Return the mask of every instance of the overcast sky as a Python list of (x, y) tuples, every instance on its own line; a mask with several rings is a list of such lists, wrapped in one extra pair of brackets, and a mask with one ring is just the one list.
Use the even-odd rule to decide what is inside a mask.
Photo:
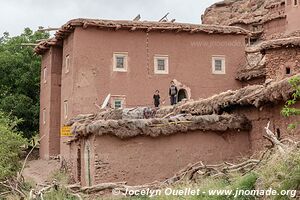
[(0, 0), (0, 32), (1, 34), (6, 31), (13, 35), (20, 34), (26, 26), (36, 30), (38, 26), (51, 27), (59, 27), (71, 19), (78, 18), (90, 18), (113, 19), (132, 19), (139, 14), (141, 14), (142, 20), (158, 20), (168, 12), (170, 12), (168, 19), (170, 20), (174, 18), (179, 22), (200, 23), (201, 14), (204, 12), (205, 8), (220, 0)]

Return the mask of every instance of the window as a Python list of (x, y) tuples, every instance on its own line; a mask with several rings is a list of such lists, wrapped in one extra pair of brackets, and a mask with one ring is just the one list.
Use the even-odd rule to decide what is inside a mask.
[(44, 124), (46, 124), (46, 109), (44, 107), (42, 115), (43, 123)]
[(117, 109), (124, 108), (125, 106), (125, 96), (123, 95), (112, 95), (111, 98), (111, 102), (112, 108)]
[(223, 56), (213, 56), (212, 61), (212, 73), (215, 74), (223, 74), (227, 73), (225, 71), (225, 57)]
[(114, 53), (113, 64), (113, 71), (124, 72), (128, 71), (127, 70), (127, 65), (128, 65), (127, 63), (128, 57), (127, 53)]
[(294, 0), (294, 5), (297, 6), (298, 4), (298, 0)]
[(64, 118), (67, 119), (68, 117), (68, 102), (66, 99), (64, 102)]
[(117, 99), (115, 100), (114, 101), (114, 108), (117, 109), (122, 108), (122, 100), (121, 99)]
[(157, 74), (168, 74), (169, 72), (168, 56), (161, 56), (159, 55), (154, 57), (154, 73)]
[(65, 73), (68, 73), (70, 69), (70, 57), (68, 54), (65, 59)]
[(47, 81), (47, 70), (46, 66), (43, 70), (43, 82), (46, 83)]
[(286, 67), (286, 75), (290, 75), (291, 73), (291, 68), (290, 67)]

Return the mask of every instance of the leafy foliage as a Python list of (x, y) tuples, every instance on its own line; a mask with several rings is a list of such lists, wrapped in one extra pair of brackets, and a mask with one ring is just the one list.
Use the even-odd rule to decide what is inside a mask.
[(19, 156), (21, 152), (21, 146), (25, 144), (25, 141), (19, 133), (15, 131), (14, 127), (16, 126), (19, 121), (17, 120), (11, 121), (13, 120), (8, 119), (8, 118), (4, 113), (0, 112), (0, 180), (13, 176), (19, 168), (20, 166), (19, 160)]
[(38, 131), (39, 117), (39, 93), (40, 71), (40, 57), (34, 54), (32, 46), (25, 46), (21, 43), (36, 43), (37, 40), (49, 38), (49, 33), (34, 32), (27, 27), (21, 35), (14, 37), (10, 37), (8, 33), (4, 33), (0, 40), (0, 74), (2, 75), (0, 79), (0, 110), (22, 120), (22, 122), (17, 125), (17, 129), (23, 132), (23, 134), (26, 138), (30, 138)]
[[(283, 116), (287, 117), (300, 115), (300, 109), (294, 107), (296, 103), (297, 103), (300, 98), (300, 78), (298, 77), (294, 77), (296, 78), (292, 78), (289, 82), (295, 90), (295, 91), (293, 94), (291, 99), (287, 101), (284, 107), (281, 112)], [(297, 127), (300, 123), (300, 122), (296, 122), (294, 123), (289, 125), (289, 129), (293, 129)]]

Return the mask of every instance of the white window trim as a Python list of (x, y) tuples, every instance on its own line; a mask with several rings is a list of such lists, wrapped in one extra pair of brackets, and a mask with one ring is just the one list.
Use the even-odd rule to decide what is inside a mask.
[(111, 106), (114, 110), (115, 108), (115, 101), (117, 100), (121, 101), (121, 109), (124, 109), (126, 104), (126, 96), (124, 95), (112, 95), (111, 98)]
[[(169, 56), (167, 55), (155, 55), (154, 58), (154, 73), (157, 74), (169, 74)], [(158, 59), (162, 59), (165, 60), (165, 70), (158, 70)]]
[(70, 72), (70, 55), (66, 55), (65, 60), (65, 72), (66, 74)]
[(64, 118), (67, 119), (68, 117), (68, 102), (66, 99), (64, 102)]
[[(114, 52), (113, 55), (113, 71), (118, 72), (127, 72), (128, 66), (128, 53), (126, 52)], [(124, 68), (119, 68), (115, 67), (117, 66), (117, 61), (116, 61), (118, 56), (123, 57), (124, 57)]]
[(299, 0), (297, 0), (297, 4), (295, 4), (295, 0), (292, 0), (292, 4), (294, 7), (298, 7), (299, 5)]
[(43, 72), (43, 83), (47, 83), (47, 67), (44, 67)]
[[(212, 73), (215, 74), (226, 74), (226, 61), (225, 56), (221, 55), (216, 55), (218, 56), (212, 56)], [(217, 60), (222, 60), (222, 70), (220, 71), (215, 70), (215, 61)]]
[(44, 108), (42, 114), (42, 118), (44, 126), (46, 123), (46, 108)]

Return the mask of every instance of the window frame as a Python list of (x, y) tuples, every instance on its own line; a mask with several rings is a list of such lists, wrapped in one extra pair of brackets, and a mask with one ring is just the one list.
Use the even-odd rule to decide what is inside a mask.
[[(111, 98), (111, 107), (114, 109), (124, 109), (126, 104), (126, 96), (124, 95), (112, 95)], [(115, 102), (117, 101), (120, 101), (121, 102), (121, 106), (120, 108), (116, 108), (115, 106)]]
[(299, 0), (292, 0), (293, 2), (293, 6), (296, 7), (299, 5)]
[(46, 108), (44, 108), (42, 112), (42, 115), (43, 125), (47, 124), (46, 123)]
[(69, 54), (65, 56), (65, 74), (69, 73), (70, 71), (70, 55)]
[[(128, 53), (126, 52), (114, 52), (113, 55), (113, 71), (116, 72), (127, 72), (128, 68)], [(119, 57), (123, 57), (124, 59), (123, 68), (118, 68), (117, 65), (117, 58)]]
[(44, 84), (47, 83), (47, 67), (44, 67), (43, 70), (43, 82)]
[(64, 119), (67, 119), (68, 117), (68, 100), (65, 100), (64, 103), (63, 107), (64, 111)]
[[(169, 56), (167, 55), (155, 55), (154, 58), (154, 73), (157, 74), (169, 74)], [(159, 67), (158, 62), (160, 60), (164, 60), (165, 69), (163, 70), (159, 70), (158, 67)]]
[[(214, 55), (216, 56), (212, 56), (212, 73), (218, 75), (222, 75), (226, 74), (226, 59), (224, 55)], [(222, 62), (222, 67), (221, 65), (222, 69), (220, 70), (216, 70), (215, 66), (216, 68), (215, 62), (216, 64), (216, 60), (221, 60)]]

